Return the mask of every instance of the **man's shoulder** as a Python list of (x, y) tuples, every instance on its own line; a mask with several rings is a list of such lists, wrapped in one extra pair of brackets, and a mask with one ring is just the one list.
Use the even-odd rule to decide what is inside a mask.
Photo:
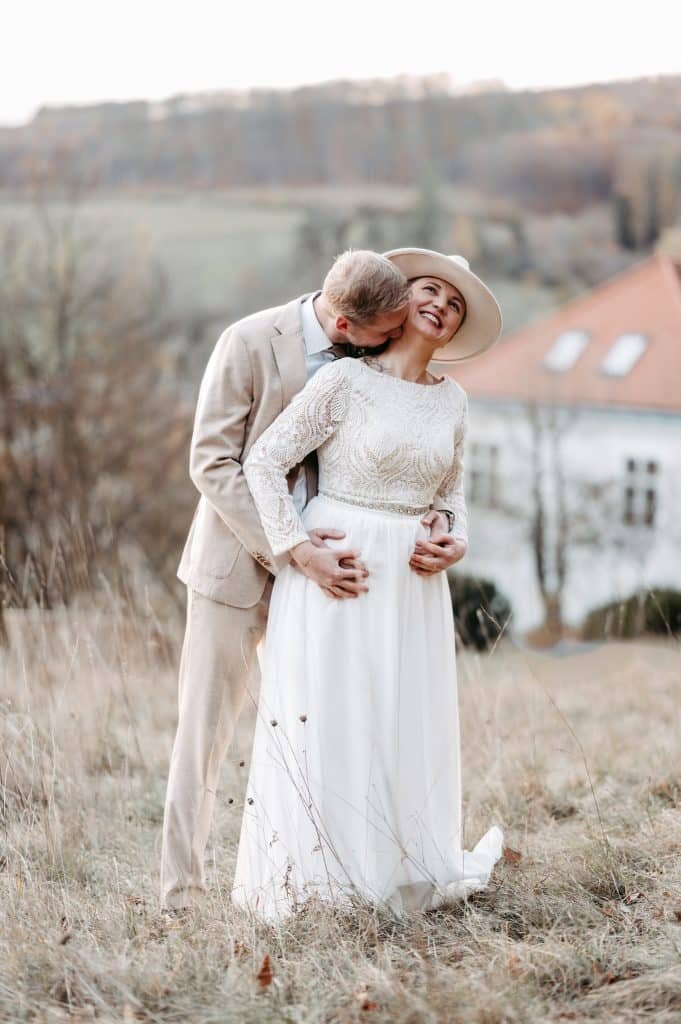
[(268, 341), (277, 334), (289, 330), (302, 330), (300, 315), (300, 308), (304, 295), (288, 302), (252, 313), (231, 324), (223, 334), (236, 335), (247, 345), (256, 345), (264, 341)]
[(231, 325), (228, 329), (238, 334), (245, 341), (261, 339), (263, 333), (274, 334), (274, 326), (286, 308), (287, 304), (281, 304), (246, 315)]

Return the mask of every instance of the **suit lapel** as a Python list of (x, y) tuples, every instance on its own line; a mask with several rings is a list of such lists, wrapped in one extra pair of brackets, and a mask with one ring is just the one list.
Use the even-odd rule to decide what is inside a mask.
[(274, 327), (276, 332), (271, 341), (274, 356), (281, 379), (283, 406), (287, 406), (295, 394), (302, 389), (306, 381), (305, 351), (300, 310), (301, 303), (306, 296), (294, 300), (283, 307)]

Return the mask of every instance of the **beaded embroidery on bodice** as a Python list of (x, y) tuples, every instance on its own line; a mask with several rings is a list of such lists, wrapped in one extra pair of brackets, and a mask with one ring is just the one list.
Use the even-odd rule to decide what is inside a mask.
[(273, 553), (278, 554), (309, 538), (290, 496), (285, 475), (311, 451), (317, 449), (319, 468), (319, 490), (343, 501), (389, 511), (422, 510), (436, 503), (455, 512), (453, 535), (466, 541), (466, 511), (463, 490), (463, 447), (468, 402), (464, 390), (449, 377), (434, 385), (415, 384), (372, 369), (360, 359), (342, 358), (321, 368), (253, 445), (243, 467)]

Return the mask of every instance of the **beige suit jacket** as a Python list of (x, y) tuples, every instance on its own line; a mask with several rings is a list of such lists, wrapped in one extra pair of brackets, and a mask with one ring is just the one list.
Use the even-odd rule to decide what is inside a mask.
[[(209, 360), (200, 388), (190, 452), (190, 476), (201, 494), (178, 569), (178, 577), (193, 590), (217, 602), (242, 608), (252, 607), (260, 600), (270, 573), (274, 574), (289, 561), (289, 554), (274, 557), (264, 533), (241, 467), (253, 443), (306, 383), (305, 352), (300, 311), (302, 297), (282, 306), (262, 311), (237, 322), (222, 333)], [(315, 494), (314, 456), (308, 472), (308, 498)]]

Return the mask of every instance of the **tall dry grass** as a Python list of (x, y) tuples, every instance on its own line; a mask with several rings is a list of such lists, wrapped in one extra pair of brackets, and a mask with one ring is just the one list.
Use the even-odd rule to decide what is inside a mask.
[(681, 1020), (681, 659), (674, 645), (612, 645), (561, 659), (500, 646), (492, 655), (459, 655), (467, 846), (496, 819), (505, 827), (508, 850), (488, 891), (452, 908), (399, 921), (383, 911), (340, 914), (311, 905), (279, 930), (255, 923), (231, 907), (229, 898), (254, 715), (248, 710), (224, 768), (217, 815), (208, 851), (210, 894), (203, 906), (184, 919), (164, 919), (156, 906), (159, 845), (166, 774), (175, 721), (176, 664), (182, 624), (174, 624), (169, 639), (150, 611), (133, 617), (126, 603), (112, 595), (109, 600), (66, 610), (9, 614), (10, 649), (0, 654), (0, 878), (2, 929), (0, 952), (0, 1018), (10, 1021), (62, 1020), (236, 1022), (496, 1022)]

